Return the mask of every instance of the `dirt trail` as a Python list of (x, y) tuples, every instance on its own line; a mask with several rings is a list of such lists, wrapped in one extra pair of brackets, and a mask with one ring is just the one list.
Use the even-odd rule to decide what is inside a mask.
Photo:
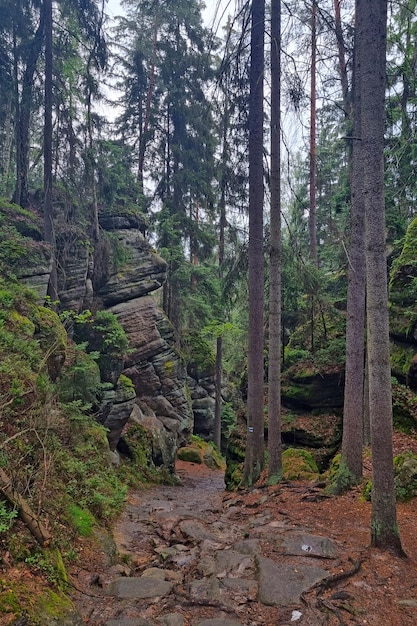
[[(405, 603), (398, 605), (398, 591), (393, 585), (391, 594), (375, 585), (389, 566), (389, 562), (361, 549), (366, 544), (367, 520), (357, 517), (350, 526), (346, 507), (354, 505), (351, 494), (346, 500), (326, 500), (320, 490), (308, 484), (297, 483), (255, 489), (251, 492), (229, 494), (224, 491), (223, 473), (193, 464), (178, 463), (177, 471), (182, 480), (182, 486), (162, 486), (133, 493), (114, 531), (115, 549), (112, 556), (110, 546), (103, 550), (104, 558), (98, 560), (96, 554), (77, 574), (74, 582), (79, 591), (74, 591), (73, 598), (84, 623), (93, 626), (277, 626), (335, 624), (378, 626), (388, 623), (392, 626), (406, 626), (417, 623), (413, 598), (407, 594)], [(402, 573), (402, 565), (397, 563), (398, 574)], [(356, 511), (362, 515), (361, 504)]]

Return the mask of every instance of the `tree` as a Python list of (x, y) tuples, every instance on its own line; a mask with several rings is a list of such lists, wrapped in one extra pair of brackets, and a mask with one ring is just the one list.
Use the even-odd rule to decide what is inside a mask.
[[(337, 480), (337, 489), (342, 491), (360, 482), (362, 475), (362, 457), (364, 422), (364, 376), (365, 372), (364, 343), (365, 315), (365, 213), (363, 187), (363, 170), (364, 166), (361, 135), (361, 57), (360, 46), (364, 43), (358, 35), (361, 25), (356, 21), (356, 31), (353, 84), (353, 125), (351, 133), (351, 192), (350, 239), (348, 265), (348, 285), (346, 335), (346, 356), (341, 466)], [(362, 16), (360, 12), (356, 17), (358, 21)]]
[(50, 245), (52, 252), (52, 266), (49, 281), (48, 292), (54, 307), (58, 297), (57, 275), (56, 260), (56, 245), (53, 221), (52, 190), (52, 153), (53, 131), (52, 123), (53, 105), (53, 52), (52, 48), (53, 38), (53, 13), (52, 0), (44, 0), (45, 46), (45, 71), (44, 92), (45, 96), (44, 109), (44, 142), (43, 146), (44, 162), (44, 237), (46, 242)]
[(281, 205), (280, 198), (281, 194), (280, 175), (280, 108), (281, 104), (280, 87), (281, 61), (280, 57), (281, 13), (281, 0), (271, 0), (271, 161), (270, 184), (271, 203), (270, 234), (270, 265), (269, 324), (268, 379), (268, 467), (269, 481), (273, 483), (280, 479), (282, 475), (281, 418), (281, 261), (282, 257), (281, 244)]
[(403, 555), (397, 522), (394, 483), (392, 428), (392, 404), (386, 260), (385, 249), (384, 160), (387, 9), (387, 0), (372, 1), (356, 0), (356, 13), (358, 21), (359, 61), (361, 92), (361, 136), (364, 168), (363, 189), (365, 204), (366, 242), (367, 344), (368, 348), (369, 390), (373, 471), (371, 531), (371, 542), (374, 547), (393, 550)]
[(310, 254), (312, 263), (318, 267), (317, 242), (316, 177), (317, 166), (316, 155), (316, 103), (317, 99), (316, 86), (316, 63), (317, 53), (316, 49), (317, 45), (317, 0), (312, 0), (311, 17), (311, 55), (310, 94), (310, 171), (309, 188), (310, 192), (309, 219)]
[(264, 381), (264, 368), (263, 355), (264, 339), (263, 318), (264, 296), (263, 231), (263, 203), (264, 199), (263, 178), (263, 102), (265, 1), (252, 2), (251, 15), (251, 51), (250, 74), (249, 127), (249, 250), (248, 254), (249, 264), (249, 323), (247, 440), (242, 485), (249, 486), (256, 482), (262, 470), (264, 461), (263, 401)]

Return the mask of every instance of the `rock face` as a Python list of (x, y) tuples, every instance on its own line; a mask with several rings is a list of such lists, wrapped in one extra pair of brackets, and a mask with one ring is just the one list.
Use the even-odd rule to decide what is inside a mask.
[[(129, 345), (129, 353), (125, 361), (124, 374), (132, 381), (138, 404), (134, 419), (150, 432), (152, 439), (153, 460), (156, 465), (164, 465), (174, 472), (175, 453), (178, 446), (187, 440), (192, 431), (193, 416), (186, 390), (186, 373), (184, 367), (175, 351), (174, 333), (170, 322), (158, 307), (155, 298), (149, 294), (161, 287), (166, 277), (166, 263), (155, 252), (137, 229), (124, 229), (111, 232), (124, 255), (123, 262), (119, 267), (113, 262), (108, 278), (98, 290), (97, 297), (115, 315), (127, 334)], [(117, 420), (110, 414), (105, 423), (115, 435), (120, 434), (132, 411), (127, 415), (123, 411)], [(119, 225), (117, 220), (105, 226)]]
[(59, 253), (58, 275), (60, 308), (78, 313), (86, 309), (111, 311), (126, 332), (129, 345), (127, 358), (103, 378), (105, 384), (101, 399), (99, 421), (109, 429), (108, 439), (111, 451), (115, 451), (124, 428), (130, 418), (148, 429), (152, 442), (153, 460), (156, 465), (164, 465), (173, 471), (177, 447), (187, 442), (193, 428), (193, 415), (188, 392), (186, 371), (176, 351), (173, 329), (169, 321), (158, 306), (157, 300), (151, 294), (162, 286), (166, 278), (166, 263), (152, 248), (143, 235), (143, 222), (131, 216), (121, 215), (101, 218), (100, 224), (104, 232), (94, 250), (86, 242), (86, 238), (79, 233), (63, 233), (58, 238)]
[(417, 218), (410, 223), (406, 234), (402, 251), (400, 255), (393, 265), (391, 272), (389, 288), (390, 314), (391, 359), (393, 374), (399, 381), (405, 383), (413, 389), (417, 390), (417, 314), (415, 305), (416, 299), (417, 260)]

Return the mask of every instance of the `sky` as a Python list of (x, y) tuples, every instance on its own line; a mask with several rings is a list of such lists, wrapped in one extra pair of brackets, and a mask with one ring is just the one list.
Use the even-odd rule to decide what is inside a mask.
[[(203, 11), (203, 20), (208, 27), (211, 28), (217, 29), (220, 23), (225, 21), (228, 13), (233, 13), (235, 6), (235, 0), (205, 0), (205, 8)], [(121, 6), (120, 0), (108, 0), (106, 7), (106, 11), (111, 18), (124, 12)]]

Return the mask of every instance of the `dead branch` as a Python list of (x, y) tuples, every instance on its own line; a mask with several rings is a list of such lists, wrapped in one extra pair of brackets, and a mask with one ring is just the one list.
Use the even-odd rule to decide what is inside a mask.
[(20, 518), (28, 528), (34, 537), (42, 547), (47, 547), (52, 540), (52, 536), (50, 533), (33, 511), (27, 502), (14, 488), (11, 480), (4, 470), (0, 468), (0, 493), (4, 495), (7, 500), (18, 510)]

